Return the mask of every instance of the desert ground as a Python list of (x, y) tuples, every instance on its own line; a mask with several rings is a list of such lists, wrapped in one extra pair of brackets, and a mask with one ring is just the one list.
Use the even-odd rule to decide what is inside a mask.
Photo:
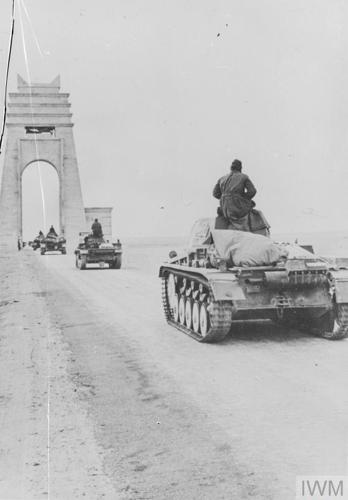
[(215, 500), (223, 499), (292, 500), (295, 496), (296, 475), (345, 475), (347, 470), (348, 444), (348, 340), (333, 342), (313, 337), (303, 332), (281, 328), (267, 321), (236, 325), (222, 343), (214, 345), (201, 344), (168, 326), (161, 310), (160, 281), (157, 275), (159, 261), (167, 256), (167, 247), (136, 246), (125, 248), (127, 254), (122, 270), (101, 269), (77, 271), (72, 255), (40, 255), (29, 248), (15, 254), (0, 254), (0, 423), (0, 500), (152, 499)]

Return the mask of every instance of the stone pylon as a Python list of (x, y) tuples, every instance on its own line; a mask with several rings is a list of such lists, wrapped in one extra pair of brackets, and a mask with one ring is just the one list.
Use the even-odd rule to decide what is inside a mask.
[(29, 84), (18, 75), (18, 91), (14, 93), (9, 93), (9, 101), (6, 127), (7, 139), (4, 156), (0, 197), (0, 245), (13, 249), (17, 247), (18, 238), (22, 238), (22, 175), (26, 167), (37, 160), (55, 167), (59, 181), (59, 197), (60, 231), (66, 236), (68, 248), (72, 248), (76, 245), (79, 231), (85, 231), (86, 223), (73, 132), (73, 124), (71, 120), (70, 104), (68, 100), (69, 94), (60, 92), (60, 76), (56, 78), (49, 84), (35, 83)]

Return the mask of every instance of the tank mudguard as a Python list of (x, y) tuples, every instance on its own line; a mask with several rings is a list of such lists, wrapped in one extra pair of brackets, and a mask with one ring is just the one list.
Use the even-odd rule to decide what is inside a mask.
[(340, 270), (338, 271), (331, 271), (329, 276), (334, 289), (336, 303), (348, 303), (348, 270)]
[(163, 277), (168, 272), (173, 269), (179, 272), (183, 272), (201, 279), (208, 283), (213, 291), (214, 299), (218, 301), (222, 301), (245, 300), (246, 298), (237, 278), (233, 273), (222, 273), (214, 269), (193, 268), (172, 264), (161, 266), (158, 276)]
[(243, 291), (239, 284), (237, 279), (232, 280), (230, 279), (208, 279), (213, 292), (215, 300), (227, 301), (227, 300), (231, 301), (236, 300), (245, 300), (245, 296)]

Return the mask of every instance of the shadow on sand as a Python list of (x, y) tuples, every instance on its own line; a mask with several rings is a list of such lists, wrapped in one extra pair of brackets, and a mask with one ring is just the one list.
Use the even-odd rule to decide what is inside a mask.
[(316, 337), (304, 331), (297, 330), (293, 328), (282, 325), (278, 325), (270, 320), (251, 320), (247, 321), (233, 321), (229, 334), (223, 342), (224, 344), (235, 343), (240, 341), (244, 342), (277, 342), (281, 343), (284, 342), (288, 343), (291, 342), (306, 341), (315, 339)]

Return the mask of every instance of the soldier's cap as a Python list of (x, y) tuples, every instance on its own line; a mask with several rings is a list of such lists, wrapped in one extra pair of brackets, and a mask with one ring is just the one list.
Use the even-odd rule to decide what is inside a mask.
[(239, 160), (238, 159), (234, 159), (231, 165), (231, 169), (235, 169), (240, 170), (242, 167), (242, 162)]

